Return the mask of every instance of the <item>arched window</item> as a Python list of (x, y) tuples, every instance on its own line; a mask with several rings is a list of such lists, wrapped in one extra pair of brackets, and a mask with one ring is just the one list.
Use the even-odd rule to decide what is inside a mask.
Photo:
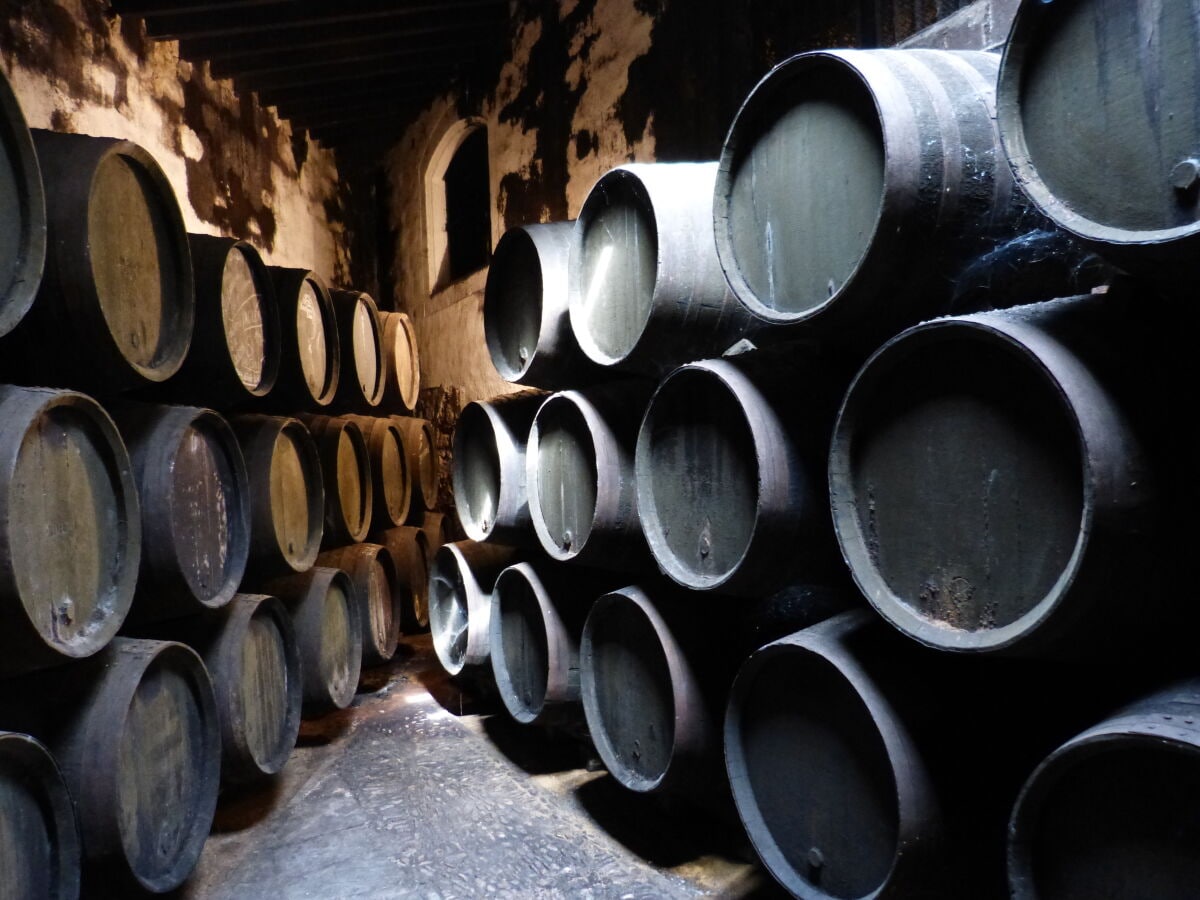
[(491, 195), (487, 135), (486, 127), (478, 122), (460, 121), (447, 130), (430, 160), (425, 179), (430, 286), (435, 291), (486, 267), (489, 259), (492, 240)]

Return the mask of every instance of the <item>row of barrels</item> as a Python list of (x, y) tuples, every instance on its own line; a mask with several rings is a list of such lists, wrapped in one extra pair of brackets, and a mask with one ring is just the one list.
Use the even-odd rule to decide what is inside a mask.
[(380, 311), (369, 294), (329, 289), (317, 272), (265, 264), (257, 250), (247, 241), (189, 233), (166, 175), (148, 152), (130, 141), (28, 129), (7, 81), (0, 75), (0, 133), (5, 149), (0, 165), (7, 236), (0, 250), (0, 381), (73, 388), (100, 397), (129, 391), (155, 401), (280, 413), (327, 409), (367, 413), (381, 409), (412, 412), (420, 389), (417, 347), (411, 322), (404, 313)]
[(449, 673), (493, 680), (511, 717), (543, 725), (580, 715), (609, 773), (626, 789), (700, 795), (724, 783), (764, 866), (797, 897), (1191, 897), (1200, 847), (1197, 684), (1186, 641), (1195, 620), (1183, 585), (1194, 528), (1189, 448), (1172, 399), (1191, 377), (1185, 340), (1196, 225), (1195, 107), (1198, 5), (1023, 2), (1003, 61), (991, 54), (893, 50), (804, 53), (769, 72), (739, 110), (717, 163), (624, 165), (599, 178), (574, 221), (512, 228), (496, 247), (484, 300), (486, 343), (498, 371), (511, 382), (558, 392), (516, 394), (467, 406), (455, 430), (454, 494), (468, 542), (439, 550), (429, 584), (434, 649)]

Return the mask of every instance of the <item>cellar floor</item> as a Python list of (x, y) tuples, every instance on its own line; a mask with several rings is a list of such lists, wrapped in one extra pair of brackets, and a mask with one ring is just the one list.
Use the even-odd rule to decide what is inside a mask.
[(769, 898), (783, 896), (756, 863), (730, 812), (643, 797), (624, 791), (590, 759), (578, 740), (513, 723), (496, 701), (463, 692), (440, 671), (428, 635), (405, 639), (393, 664), (366, 673), (352, 708), (303, 725), (298, 747), (281, 776), (261, 788), (221, 797), (214, 830), (192, 879), (175, 895), (180, 898), (322, 898), (522, 898), (555, 897), (633, 900), (707, 896)]

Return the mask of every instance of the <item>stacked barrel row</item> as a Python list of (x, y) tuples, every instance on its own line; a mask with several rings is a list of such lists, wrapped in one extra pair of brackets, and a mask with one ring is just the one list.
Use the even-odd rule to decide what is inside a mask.
[(131, 891), (170, 892), (192, 872), (210, 829), (220, 788), (278, 774), (295, 745), (302, 717), (344, 707), (353, 700), (361, 666), (382, 663), (394, 653), (400, 627), (421, 628), (432, 534), (441, 539), (430, 425), (411, 416), (418, 388), (416, 345), (406, 316), (382, 311), (362, 292), (331, 291), (313, 271), (267, 266), (250, 242), (188, 233), (168, 181), (152, 157), (131, 141), (29, 130), (6, 82), (0, 78), (0, 455), (0, 893), (7, 897), (129, 896)]
[(633, 791), (678, 791), (693, 798), (724, 780), (762, 862), (787, 890), (801, 897), (1192, 897), (1200, 848), (1200, 684), (1189, 642), (1197, 616), (1183, 589), (1194, 524), (1190, 444), (1178, 422), (1179, 382), (1188, 383), (1199, 198), (1200, 4), (1031, 3), (1022, 4), (1004, 61), (988, 53), (892, 50), (807, 52), (776, 67), (744, 101), (716, 163), (622, 165), (597, 181), (574, 221), (513, 228), (495, 248), (483, 310), (489, 350), (499, 372), (514, 383), (557, 392), (515, 394), (467, 406), (455, 431), (454, 494), (468, 541), (440, 551), (430, 588), (435, 647), (448, 672), (494, 679), (510, 714), (523, 723), (583, 716), (598, 754), (618, 782)]

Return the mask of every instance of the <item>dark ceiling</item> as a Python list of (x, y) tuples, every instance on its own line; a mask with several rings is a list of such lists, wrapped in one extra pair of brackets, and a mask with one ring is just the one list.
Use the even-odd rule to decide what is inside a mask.
[(232, 78), (237, 91), (255, 93), (263, 104), (275, 107), (280, 115), (328, 146), (378, 145), (398, 136), (413, 114), (433, 96), (508, 50), (508, 0), (109, 0), (114, 13), (143, 19), (152, 40), (179, 40), (181, 56), (193, 62), (207, 61), (214, 78)]

